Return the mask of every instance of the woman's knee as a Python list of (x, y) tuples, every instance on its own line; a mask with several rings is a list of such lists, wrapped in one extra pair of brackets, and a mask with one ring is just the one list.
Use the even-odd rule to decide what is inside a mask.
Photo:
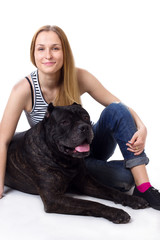
[(136, 129), (136, 126), (133, 118), (128, 108), (122, 103), (112, 103), (104, 109), (100, 118), (101, 119), (104, 126), (107, 124), (111, 130), (115, 129), (116, 126), (124, 126), (129, 125), (134, 131), (135, 133)]
[(130, 112), (127, 106), (120, 102), (118, 103), (119, 102), (116, 102), (112, 103), (105, 108), (104, 111), (104, 112), (121, 115), (128, 114), (126, 115), (130, 114)]

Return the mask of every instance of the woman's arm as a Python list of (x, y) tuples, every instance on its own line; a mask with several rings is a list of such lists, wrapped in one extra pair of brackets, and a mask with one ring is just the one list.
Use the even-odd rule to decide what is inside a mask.
[[(93, 75), (85, 70), (81, 69), (77, 69), (77, 77), (80, 89), (80, 93), (82, 94), (86, 92), (92, 96), (95, 100), (104, 106), (108, 106), (110, 104), (114, 102), (120, 102), (120, 100), (105, 88), (104, 87)], [(135, 155), (139, 155), (144, 149), (147, 134), (147, 130), (145, 126), (139, 117), (133, 109), (129, 108), (130, 111), (135, 122), (137, 127), (137, 131), (133, 136), (131, 140), (127, 143), (128, 149), (130, 151), (134, 152)]]
[(90, 95), (98, 102), (104, 106), (108, 106), (110, 104), (114, 102), (120, 102), (120, 100), (110, 92), (99, 82), (97, 78), (92, 75), (92, 74), (85, 70), (77, 68), (77, 77), (79, 85), (81, 95), (86, 92)]
[(12, 91), (10, 96), (1, 121), (0, 126), (0, 198), (1, 198), (3, 194), (4, 183), (6, 164), (7, 152), (10, 141), (14, 134), (18, 121), (23, 110), (28, 108), (29, 110), (31, 103), (31, 98), (30, 87), (28, 83), (24, 78), (22, 81), (21, 81), (13, 87)]
[(137, 127), (137, 131), (133, 136), (130, 141), (126, 144), (128, 146), (128, 150), (132, 152), (134, 152), (135, 155), (138, 155), (142, 153), (145, 147), (145, 145), (147, 134), (147, 129), (140, 118), (139, 117), (135, 111), (131, 108), (129, 108), (130, 111), (132, 115)]

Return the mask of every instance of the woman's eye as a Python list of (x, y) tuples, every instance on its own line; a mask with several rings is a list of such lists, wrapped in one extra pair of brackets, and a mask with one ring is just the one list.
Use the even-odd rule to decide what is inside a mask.
[(39, 48), (38, 51), (43, 51), (45, 49), (43, 48)]
[(58, 51), (60, 49), (56, 47), (52, 49), (54, 50), (52, 51)]

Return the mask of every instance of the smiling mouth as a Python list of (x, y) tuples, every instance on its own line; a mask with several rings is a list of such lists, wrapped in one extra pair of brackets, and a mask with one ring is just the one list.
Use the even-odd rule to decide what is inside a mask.
[(55, 64), (55, 62), (46, 62), (42, 64), (45, 64), (43, 65), (50, 66)]

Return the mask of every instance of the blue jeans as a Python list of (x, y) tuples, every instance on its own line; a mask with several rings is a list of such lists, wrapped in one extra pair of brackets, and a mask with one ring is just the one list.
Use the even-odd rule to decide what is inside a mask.
[[(91, 152), (90, 156), (86, 158), (86, 166), (89, 171), (97, 180), (106, 185), (117, 189), (122, 191), (126, 191), (130, 190), (133, 185), (134, 187), (134, 180), (130, 168), (140, 165), (144, 164), (148, 164), (149, 160), (144, 151), (140, 155), (136, 156), (131, 152), (127, 150), (126, 144), (132, 137), (137, 130), (134, 120), (129, 110), (124, 104), (120, 103), (113, 103), (106, 107), (103, 111), (97, 123), (93, 127), (94, 134), (94, 138), (91, 147)], [(114, 152), (117, 144), (119, 145), (121, 152), (123, 156), (124, 160), (107, 161)]]

